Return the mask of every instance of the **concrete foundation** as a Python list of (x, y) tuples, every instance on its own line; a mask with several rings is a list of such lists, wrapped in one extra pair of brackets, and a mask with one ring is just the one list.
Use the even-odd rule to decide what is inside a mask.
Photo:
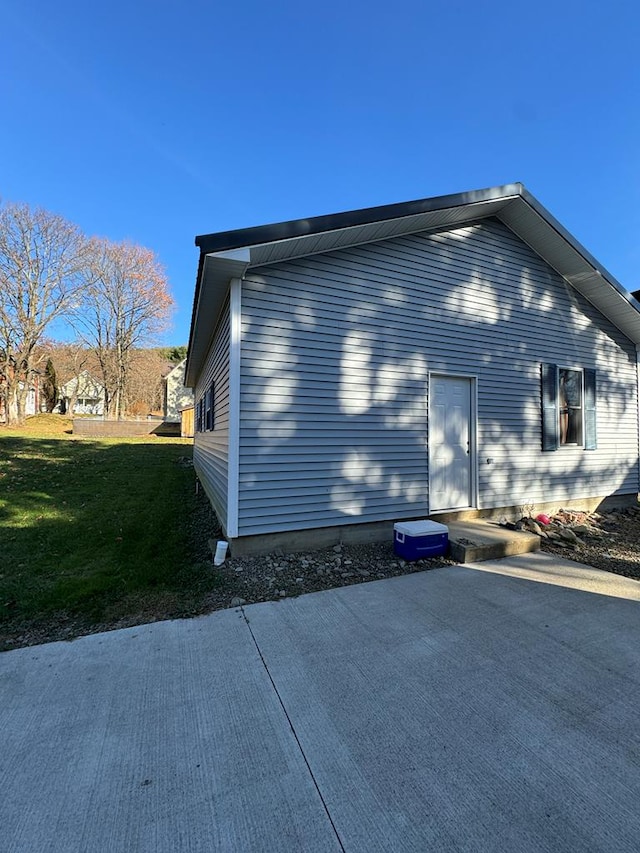
[[(328, 527), (245, 536), (229, 539), (232, 556), (259, 555), (279, 550), (285, 553), (319, 550), (338, 544), (367, 544), (393, 541), (393, 525), (397, 518), (389, 521)], [(556, 513), (561, 507), (586, 511), (605, 511), (638, 505), (638, 495), (634, 493), (626, 495), (600, 496), (524, 507), (520, 505), (482, 510), (470, 510), (432, 514), (429, 518), (445, 524), (497, 520), (504, 517), (510, 520), (519, 519), (523, 514)], [(458, 539), (467, 539), (472, 543), (485, 546), (485, 556), (471, 556), (472, 550), (463, 543), (460, 549), (456, 550), (452, 558), (459, 562), (494, 559), (535, 550), (533, 539), (539, 548), (538, 537), (532, 534), (504, 530), (497, 526), (473, 526), (473, 536), (461, 526)], [(485, 541), (490, 534), (491, 542)]]
[(503, 507), (435, 513), (430, 517), (445, 524), (451, 521), (465, 521), (475, 519), (485, 519), (498, 520), (504, 517), (514, 522), (524, 515), (536, 515), (542, 512), (552, 516), (561, 509), (572, 509), (590, 512), (596, 511), (601, 512), (638, 505), (638, 493), (570, 499), (560, 501), (525, 505), (521, 504)]
[(259, 555), (279, 550), (285, 553), (319, 550), (338, 544), (366, 544), (393, 540), (393, 521), (316, 528), (304, 530), (279, 532), (240, 537), (229, 540), (232, 556)]

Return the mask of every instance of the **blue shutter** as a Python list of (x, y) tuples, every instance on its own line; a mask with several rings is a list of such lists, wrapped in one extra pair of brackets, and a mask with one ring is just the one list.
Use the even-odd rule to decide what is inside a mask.
[(559, 446), (559, 423), (557, 403), (558, 391), (558, 372), (556, 364), (542, 363), (541, 369), (542, 428), (542, 451), (556, 451)]
[(211, 390), (207, 389), (205, 396), (205, 424), (204, 428), (207, 432), (211, 430)]
[(211, 401), (211, 418), (210, 429), (213, 430), (215, 429), (215, 384), (213, 380), (210, 387)]
[(597, 446), (596, 400), (596, 370), (584, 368), (584, 424), (585, 450), (595, 450)]

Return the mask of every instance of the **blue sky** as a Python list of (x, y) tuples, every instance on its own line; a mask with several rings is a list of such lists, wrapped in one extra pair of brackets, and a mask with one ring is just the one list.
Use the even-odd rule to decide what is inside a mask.
[(67, 0), (3, 0), (0, 9), (0, 198), (44, 206), (77, 223), (86, 233), (131, 240), (154, 249), (167, 269), (178, 311), (164, 344), (187, 343), (197, 262), (194, 235), (521, 181), (629, 291), (640, 287), (640, 5), (631, 1), (447, 2), (329, 0), (316, 4), (238, 0), (232, 3), (131, 0), (97, 4)]

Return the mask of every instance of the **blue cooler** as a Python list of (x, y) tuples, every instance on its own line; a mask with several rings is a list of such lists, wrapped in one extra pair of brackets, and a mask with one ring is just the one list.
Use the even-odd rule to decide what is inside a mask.
[(396, 555), (408, 561), (445, 555), (448, 548), (448, 529), (446, 525), (428, 520), (407, 522), (399, 522), (394, 524), (394, 550)]

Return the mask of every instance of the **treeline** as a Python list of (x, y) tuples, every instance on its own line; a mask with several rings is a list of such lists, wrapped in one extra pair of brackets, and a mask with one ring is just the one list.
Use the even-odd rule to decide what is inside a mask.
[(142, 353), (166, 329), (173, 305), (165, 272), (153, 252), (137, 245), (84, 235), (79, 228), (58, 215), (24, 204), (8, 203), (0, 206), (0, 406), (8, 423), (24, 421), (28, 396), (35, 376), (41, 376), (50, 357), (55, 371), (55, 362), (46, 351), (57, 345), (47, 345), (46, 338), (53, 323), (65, 322), (73, 332), (77, 352), (90, 353), (92, 374), (103, 385), (105, 415), (110, 418), (123, 417), (130, 400), (138, 396), (134, 389), (137, 375), (147, 369), (141, 365)]
[[(56, 343), (52, 342), (44, 346), (37, 360), (45, 365), (39, 376), (40, 409), (49, 412), (73, 413), (79, 400), (87, 396), (89, 388), (102, 399), (101, 365), (94, 351), (77, 342)], [(131, 350), (128, 372), (122, 400), (122, 412), (127, 415), (138, 416), (150, 414), (162, 414), (164, 403), (164, 379), (171, 369), (186, 357), (187, 346), (165, 348), (145, 348)]]

